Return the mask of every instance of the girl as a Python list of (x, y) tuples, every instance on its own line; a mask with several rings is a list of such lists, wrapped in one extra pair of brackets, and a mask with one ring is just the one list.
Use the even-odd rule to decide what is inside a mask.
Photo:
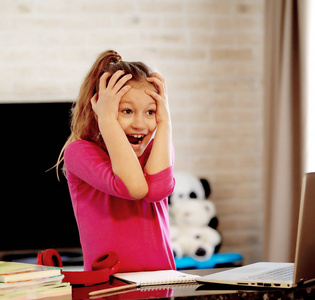
[(70, 136), (64, 147), (64, 164), (74, 211), (79, 231), (83, 253), (85, 270), (91, 270), (92, 261), (101, 254), (110, 251), (116, 252), (121, 263), (120, 272), (166, 269), (175, 269), (170, 239), (167, 201), (174, 188), (173, 165), (173, 154), (171, 138), (171, 123), (165, 81), (158, 73), (152, 73), (144, 63), (122, 61), (120, 55), (113, 51), (106, 51), (99, 56), (83, 82), (78, 99), (73, 110)]

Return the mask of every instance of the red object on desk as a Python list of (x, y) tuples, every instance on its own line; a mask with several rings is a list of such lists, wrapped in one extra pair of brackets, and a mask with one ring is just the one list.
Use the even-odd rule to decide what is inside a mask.
[[(92, 266), (93, 271), (60, 271), (65, 276), (63, 280), (65, 282), (69, 282), (74, 285), (93, 285), (109, 281), (111, 275), (117, 272), (119, 268), (120, 262), (117, 256), (114, 252), (108, 252), (103, 254), (98, 257), (93, 261)], [(61, 258), (59, 254), (56, 250), (52, 249), (48, 249), (39, 253), (37, 257), (37, 264), (42, 265), (49, 266), (58, 267), (62, 268), (63, 266)]]

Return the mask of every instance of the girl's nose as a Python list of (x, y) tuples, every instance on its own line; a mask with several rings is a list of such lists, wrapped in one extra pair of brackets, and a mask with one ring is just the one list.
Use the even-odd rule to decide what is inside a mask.
[(143, 116), (139, 115), (135, 115), (133, 119), (132, 126), (135, 129), (140, 130), (145, 129), (145, 120)]

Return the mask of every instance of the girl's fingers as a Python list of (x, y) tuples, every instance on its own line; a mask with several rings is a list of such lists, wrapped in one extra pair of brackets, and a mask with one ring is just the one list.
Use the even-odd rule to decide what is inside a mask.
[(124, 71), (122, 70), (118, 70), (120, 71), (115, 72), (110, 79), (108, 83), (107, 88), (112, 89), (113, 89), (116, 84), (116, 83), (120, 77), (124, 74)]
[(121, 90), (128, 81), (132, 79), (132, 75), (130, 74), (128, 74), (124, 76), (120, 79), (118, 81), (115, 85), (113, 89), (114, 92), (117, 93)]
[(157, 73), (154, 73), (150, 75), (153, 77), (149, 77), (148, 76), (147, 81), (156, 85), (158, 89), (160, 95), (161, 95), (165, 96), (167, 92), (166, 91), (166, 87), (164, 78)]
[(149, 78), (155, 77), (158, 78), (161, 82), (165, 84), (165, 80), (159, 73), (155, 72), (151, 74), (150, 73)]
[(146, 93), (150, 96), (156, 101), (161, 101), (162, 99), (160, 95), (154, 91), (150, 90), (145, 90)]
[(147, 81), (151, 83), (155, 84), (158, 89), (158, 93), (162, 95), (164, 95), (166, 92), (165, 86), (164, 85), (159, 79), (152, 77), (148, 78), (147, 77)]
[(152, 98), (156, 103), (157, 107), (156, 114), (156, 120), (159, 125), (162, 122), (168, 122), (170, 119), (169, 109), (167, 99), (162, 97), (154, 91), (150, 90), (145, 90), (145, 91), (148, 95), (152, 97)]
[(168, 104), (167, 98), (159, 94), (154, 91), (150, 90), (145, 90), (146, 94), (147, 94), (153, 98), (156, 102), (158, 109), (162, 104), (162, 106), (166, 106), (167, 108)]
[[(123, 76), (124, 72), (125, 71), (119, 70), (112, 75), (108, 72), (104, 73), (101, 77), (100, 79), (100, 83), (99, 87), (100, 91), (103, 90), (108, 89), (113, 90), (113, 91), (116, 95), (131, 78), (132, 80), (132, 75), (130, 74)], [(111, 77), (107, 85), (107, 87), (106, 84), (110, 75)]]
[(106, 85), (108, 78), (112, 75), (108, 72), (106, 72), (100, 77), (99, 86), (99, 90), (103, 90), (106, 89)]
[(121, 99), (131, 88), (131, 86), (129, 85), (125, 85), (124, 87), (120, 89), (118, 93), (116, 95)]

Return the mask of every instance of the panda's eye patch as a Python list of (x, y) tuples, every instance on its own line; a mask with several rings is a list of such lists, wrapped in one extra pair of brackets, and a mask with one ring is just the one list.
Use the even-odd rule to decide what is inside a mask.
[(196, 193), (195, 192), (191, 192), (190, 194), (190, 198), (196, 199), (197, 197)]

